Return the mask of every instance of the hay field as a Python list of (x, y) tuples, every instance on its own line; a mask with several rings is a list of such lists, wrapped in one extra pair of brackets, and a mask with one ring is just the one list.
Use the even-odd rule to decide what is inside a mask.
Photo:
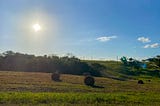
[[(62, 74), (60, 78), (61, 80), (60, 82), (56, 82), (51, 80), (51, 73), (29, 72), (16, 72), (4, 71), (0, 71), (0, 104), (3, 105), (59, 105), (84, 105), (82, 104), (89, 105), (109, 105), (107, 104), (116, 105), (152, 105), (150, 104), (160, 105), (160, 98), (159, 94), (160, 90), (160, 81), (158, 78), (144, 77), (137, 78), (133, 79), (129, 79), (125, 81), (117, 80), (109, 78), (97, 77), (95, 78), (96, 84), (95, 82), (95, 87), (86, 86), (83, 82), (84, 76), (67, 75), (63, 74)], [(137, 84), (137, 79), (141, 79), (143, 80), (145, 84), (139, 85), (141, 84)]]

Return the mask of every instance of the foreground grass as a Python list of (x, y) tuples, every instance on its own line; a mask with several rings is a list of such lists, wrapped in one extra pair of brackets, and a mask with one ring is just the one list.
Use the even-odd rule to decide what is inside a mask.
[(105, 105), (109, 104), (119, 105), (160, 105), (160, 95), (156, 93), (137, 93), (133, 92), (127, 93), (105, 93), (107, 94), (101, 93), (46, 93), (48, 92), (41, 93), (23, 92), (4, 92), (6, 93), (1, 92), (0, 95), (0, 103), (3, 104), (10, 104), (29, 105), (46, 105), (44, 104), (51, 105), (64, 105), (68, 104), (73, 105), (71, 104), (78, 105), (100, 105)]

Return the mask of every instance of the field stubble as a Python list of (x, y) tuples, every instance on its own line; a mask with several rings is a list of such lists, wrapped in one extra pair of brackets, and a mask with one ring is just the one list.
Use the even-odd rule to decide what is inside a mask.
[(160, 89), (160, 80), (157, 78), (149, 79), (152, 81), (148, 81), (148, 79), (142, 78), (140, 79), (143, 79), (145, 84), (139, 85), (141, 84), (137, 84), (137, 80), (128, 80), (124, 81), (107, 78), (97, 77), (95, 79), (95, 87), (86, 86), (83, 81), (84, 80), (84, 76), (69, 75), (62, 74), (60, 78), (62, 82), (56, 82), (51, 80), (51, 73), (29, 72), (18, 72), (0, 71), (0, 103), (1, 105), (12, 104), (35, 105), (33, 104), (40, 105), (54, 105), (58, 106), (59, 104), (62, 105), (85, 105), (83, 104), (92, 105), (104, 105), (108, 104), (113, 105), (154, 105), (160, 105), (159, 100), (160, 102), (160, 95), (159, 97)]

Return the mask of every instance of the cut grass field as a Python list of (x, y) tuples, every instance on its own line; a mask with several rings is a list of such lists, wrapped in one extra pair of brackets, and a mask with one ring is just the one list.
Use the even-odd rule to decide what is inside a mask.
[[(127, 81), (116, 80), (111, 78), (107, 78), (97, 77), (95, 78), (96, 84), (95, 82), (95, 87), (86, 86), (83, 82), (84, 76), (66, 75), (62, 74), (60, 80), (61, 78), (61, 82), (56, 82), (51, 80), (51, 73), (28, 72), (18, 72), (0, 71), (0, 105), (53, 105), (57, 106), (58, 105), (94, 105), (109, 105), (107, 104), (114, 105), (156, 105), (160, 105), (160, 94), (159, 96), (160, 90), (160, 82), (159, 78), (155, 78), (143, 76), (137, 78), (131, 79), (125, 80)], [(137, 84), (137, 79), (141, 79), (143, 80), (145, 84), (141, 85)]]

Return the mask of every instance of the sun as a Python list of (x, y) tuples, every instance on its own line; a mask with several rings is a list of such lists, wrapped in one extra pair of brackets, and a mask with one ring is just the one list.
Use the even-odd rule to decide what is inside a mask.
[(41, 30), (41, 26), (39, 24), (35, 24), (32, 26), (35, 32), (37, 32)]

